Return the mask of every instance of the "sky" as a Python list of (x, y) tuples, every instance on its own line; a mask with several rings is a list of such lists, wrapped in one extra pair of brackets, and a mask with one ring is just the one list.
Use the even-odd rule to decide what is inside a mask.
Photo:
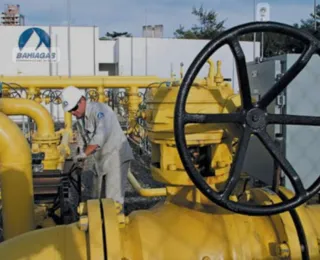
[[(213, 9), (217, 12), (219, 21), (225, 20), (225, 27), (229, 28), (242, 23), (253, 21), (254, 4), (254, 0), (162, 0), (51, 0), (39, 0), (17, 1), (9, 2), (5, 0), (0, 0), (0, 8), (4, 9), (6, 4), (20, 4), (21, 13), (25, 15), (26, 19), (26, 25), (66, 25), (68, 21), (68, 1), (70, 4), (70, 21), (72, 26), (98, 26), (100, 36), (106, 35), (104, 33), (114, 31), (131, 33), (135, 37), (142, 37), (142, 26), (146, 24), (151, 25), (162, 24), (164, 27), (164, 36), (169, 38), (174, 37), (173, 33), (181, 25), (187, 29), (197, 22), (196, 17), (190, 13), (193, 7), (199, 7), (203, 5), (204, 9), (209, 10)], [(313, 12), (314, 0), (276, 0), (262, 1), (256, 0), (256, 3), (265, 2), (270, 3), (270, 16), (271, 20), (290, 24), (299, 23), (301, 19), (306, 19)]]

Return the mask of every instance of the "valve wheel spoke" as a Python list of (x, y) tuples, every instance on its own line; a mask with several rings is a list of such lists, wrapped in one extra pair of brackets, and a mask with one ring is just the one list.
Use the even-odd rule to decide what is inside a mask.
[(267, 116), (267, 120), (268, 124), (276, 124), (295, 125), (303, 125), (316, 126), (320, 126), (320, 117), (312, 116), (289, 115), (288, 114), (284, 115), (280, 114), (268, 114)]
[(237, 67), (237, 73), (239, 80), (239, 88), (242, 101), (242, 105), (245, 110), (247, 110), (253, 107), (251, 96), (250, 86), (249, 81), (246, 62), (245, 55), (241, 46), (238, 40), (234, 37), (230, 39), (228, 43), (235, 58), (235, 62)]
[(256, 133), (259, 139), (272, 156), (280, 165), (282, 169), (285, 173), (291, 182), (294, 188), (297, 193), (297, 195), (305, 195), (306, 191), (302, 183), (301, 179), (295, 170), (290, 163), (283, 155), (280, 150), (276, 145), (269, 135), (266, 131), (263, 131)]
[(220, 195), (222, 199), (227, 199), (235, 188), (240, 178), (240, 176), (245, 158), (246, 153), (249, 143), (251, 134), (251, 130), (246, 127), (243, 129), (243, 133), (239, 143), (237, 151), (235, 156), (234, 161), (231, 167), (228, 180), (223, 192)]

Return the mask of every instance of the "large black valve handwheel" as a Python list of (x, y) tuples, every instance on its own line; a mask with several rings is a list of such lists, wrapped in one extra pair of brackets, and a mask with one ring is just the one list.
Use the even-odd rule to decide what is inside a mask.
[[(196, 57), (187, 71), (180, 87), (175, 107), (174, 130), (176, 145), (183, 164), (187, 173), (198, 189), (213, 202), (224, 208), (236, 213), (259, 216), (276, 214), (290, 210), (304, 203), (320, 190), (320, 177), (306, 190), (298, 174), (279, 149), (266, 130), (268, 124), (309, 125), (320, 126), (320, 117), (272, 114), (267, 113), (267, 107), (290, 83), (303, 69), (307, 64), (314, 53), (319, 54), (320, 42), (312, 35), (290, 26), (274, 22), (253, 22), (234, 27), (222, 33), (206, 45)], [(254, 32), (271, 32), (286, 35), (303, 42), (305, 48), (298, 60), (292, 66), (256, 104), (252, 102), (245, 56), (238, 39), (239, 36)], [(242, 104), (241, 111), (229, 114), (191, 114), (186, 112), (186, 102), (190, 88), (199, 71), (213, 53), (225, 44), (229, 45), (234, 56), (237, 67), (240, 93)], [(214, 191), (200, 175), (193, 164), (187, 148), (184, 125), (192, 123), (233, 123), (238, 125), (243, 129), (233, 163), (230, 170), (229, 177), (222, 191)], [(277, 161), (295, 189), (295, 196), (277, 204), (267, 205), (253, 205), (228, 200), (239, 180), (250, 138), (252, 134), (256, 135), (275, 160)]]

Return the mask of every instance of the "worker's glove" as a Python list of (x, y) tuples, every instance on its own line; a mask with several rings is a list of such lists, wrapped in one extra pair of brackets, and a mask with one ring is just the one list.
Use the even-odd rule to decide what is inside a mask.
[(84, 162), (87, 157), (87, 155), (83, 152), (81, 152), (81, 153), (73, 157), (73, 162), (76, 164), (80, 164), (78, 163)]

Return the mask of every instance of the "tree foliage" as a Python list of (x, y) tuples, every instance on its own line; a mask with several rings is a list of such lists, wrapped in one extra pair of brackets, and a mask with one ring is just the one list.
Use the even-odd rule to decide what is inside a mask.
[[(316, 9), (316, 13), (315, 17), (313, 13), (310, 14), (308, 19), (303, 20), (299, 21), (302, 23), (300, 25), (296, 24), (297, 27), (301, 29), (306, 30), (313, 34), (314, 35), (319, 39), (320, 39), (320, 31), (319, 33), (320, 25), (320, 5), (317, 5)], [(316, 18), (316, 29), (315, 26), (315, 19), (313, 18)]]
[(224, 25), (224, 21), (218, 21), (218, 15), (214, 10), (210, 10), (208, 11), (204, 10), (203, 6), (202, 6), (198, 9), (194, 7), (193, 6), (192, 13), (193, 15), (197, 16), (197, 19), (199, 23), (199, 25), (194, 25), (189, 29), (186, 30), (182, 25), (174, 32), (174, 36), (177, 38), (182, 39), (210, 39), (214, 37), (220, 33), (225, 29)]
[(104, 35), (106, 36), (101, 37), (100, 40), (110, 40), (120, 37), (132, 37), (132, 35), (130, 33), (126, 32), (117, 32), (113, 31), (112, 33), (108, 32)]
[[(193, 8), (191, 13), (196, 16), (199, 23), (198, 25), (194, 25), (189, 29), (186, 30), (182, 25), (174, 32), (174, 37), (182, 39), (207, 39), (209, 40), (216, 36), (225, 30), (224, 21), (218, 21), (218, 14), (213, 10), (205, 11), (202, 5), (199, 9)], [(282, 34), (270, 33), (263, 33), (263, 44), (264, 57), (274, 56), (289, 53), (301, 53), (304, 47), (303, 43), (288, 36)], [(320, 5), (318, 5), (316, 10), (317, 30), (314, 29), (314, 14), (310, 14), (308, 18), (300, 20), (300, 22), (294, 23), (292, 26), (302, 30), (307, 30), (320, 39)], [(240, 37), (240, 41), (253, 41), (253, 34), (248, 34)], [(262, 37), (262, 33), (256, 33), (256, 41), (261, 43)]]

